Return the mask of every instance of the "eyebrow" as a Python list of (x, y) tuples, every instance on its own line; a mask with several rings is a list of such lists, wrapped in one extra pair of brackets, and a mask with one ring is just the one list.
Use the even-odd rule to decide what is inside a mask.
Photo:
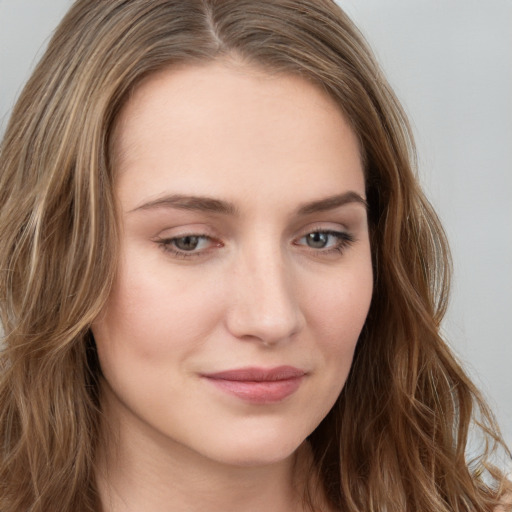
[[(204, 196), (196, 196), (177, 194), (162, 197), (145, 203), (129, 211), (150, 210), (161, 208), (173, 208), (187, 210), (207, 212), (235, 216), (239, 215), (239, 211), (237, 207), (229, 202)], [(319, 200), (305, 203), (299, 206), (295, 212), (299, 215), (305, 215), (332, 210), (350, 203), (355, 203), (363, 205), (368, 210), (367, 201), (359, 194), (353, 191), (349, 191), (344, 193), (327, 197)]]
[(355, 203), (363, 205), (366, 210), (368, 210), (368, 203), (361, 195), (353, 191), (349, 191), (344, 193), (327, 197), (323, 199), (311, 202), (305, 203), (298, 208), (297, 213), (300, 215), (304, 215), (326, 211), (328, 211), (345, 205), (351, 203)]
[(186, 210), (209, 212), (235, 216), (238, 212), (237, 208), (232, 204), (225, 201), (203, 196), (195, 196), (176, 194), (159, 198), (145, 203), (130, 211), (149, 210), (160, 208), (174, 208)]

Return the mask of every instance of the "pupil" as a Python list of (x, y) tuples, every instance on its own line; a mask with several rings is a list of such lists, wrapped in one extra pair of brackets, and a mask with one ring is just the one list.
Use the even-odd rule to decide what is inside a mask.
[(324, 248), (327, 244), (328, 238), (328, 234), (324, 233), (317, 232), (315, 233), (311, 233), (307, 235), (307, 240), (308, 246), (312, 247), (313, 248)]
[(199, 237), (195, 236), (187, 236), (185, 237), (177, 238), (174, 243), (177, 248), (181, 250), (188, 251), (194, 250), (198, 245), (199, 241)]

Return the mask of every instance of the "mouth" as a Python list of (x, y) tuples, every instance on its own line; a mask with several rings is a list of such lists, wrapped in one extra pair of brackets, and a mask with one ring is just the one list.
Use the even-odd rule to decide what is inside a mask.
[(297, 391), (306, 375), (306, 371), (290, 366), (282, 366), (273, 368), (260, 368), (252, 367), (229, 370), (215, 373), (202, 375), (206, 380), (218, 389), (248, 402), (255, 404), (267, 404), (280, 402)]

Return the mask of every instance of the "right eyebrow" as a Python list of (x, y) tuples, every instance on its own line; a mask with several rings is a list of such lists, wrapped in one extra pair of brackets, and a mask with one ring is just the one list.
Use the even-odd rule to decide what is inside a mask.
[(217, 213), (227, 215), (238, 215), (238, 210), (232, 203), (204, 196), (196, 196), (177, 194), (172, 195), (167, 195), (144, 203), (129, 212), (149, 210), (164, 208), (174, 208), (178, 209)]

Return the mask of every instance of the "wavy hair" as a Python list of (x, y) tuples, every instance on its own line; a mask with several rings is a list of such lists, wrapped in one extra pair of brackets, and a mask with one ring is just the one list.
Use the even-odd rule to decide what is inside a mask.
[[(110, 140), (118, 112), (136, 85), (149, 74), (178, 63), (200, 63), (231, 56), (274, 73), (296, 74), (318, 85), (336, 100), (360, 141), (366, 176), (374, 273), (374, 295), (346, 385), (332, 410), (309, 438), (319, 480), (333, 509), (349, 512), (410, 512), (491, 511), (505, 491), (506, 479), (492, 461), (493, 450), (500, 448), (510, 457), (490, 411), (438, 333), (447, 302), (450, 262), (444, 232), (416, 180), (414, 146), (406, 117), (360, 33), (334, 1), (323, 0), (78, 0), (59, 25), (44, 55), (17, 102), (0, 149), (0, 312), (5, 334), (0, 360), (0, 508), (3, 512), (96, 511), (100, 508), (95, 481), (95, 458), (100, 422), (99, 377), (101, 373), (89, 327), (108, 298), (116, 269), (117, 235)], [(469, 460), (467, 449), (470, 431), (476, 427), (485, 443), (481, 452)]]

